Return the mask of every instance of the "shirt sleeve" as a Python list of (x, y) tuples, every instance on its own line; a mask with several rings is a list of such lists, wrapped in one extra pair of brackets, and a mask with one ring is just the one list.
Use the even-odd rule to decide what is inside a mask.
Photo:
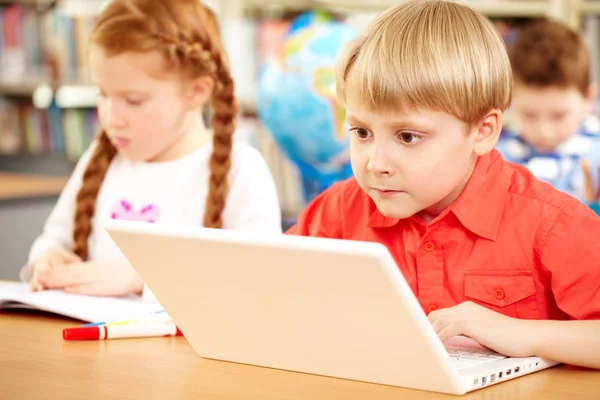
[(247, 147), (236, 153), (236, 158), (232, 161), (235, 165), (230, 176), (230, 187), (223, 213), (223, 224), (225, 229), (263, 233), (282, 234), (282, 225), (281, 208), (275, 184), (270, 171), (261, 154), (255, 148)]
[(338, 182), (320, 194), (302, 211), (297, 220), (296, 224), (286, 231), (286, 234), (305, 236), (333, 238), (342, 238), (342, 233), (340, 215), (343, 209), (342, 204), (342, 197), (338, 189), (342, 183)]
[(60, 248), (66, 250), (70, 250), (73, 246), (72, 234), (73, 228), (73, 220), (75, 208), (75, 200), (82, 181), (83, 174), (90, 158), (95, 148), (95, 144), (92, 144), (84, 153), (80, 158), (72, 174), (60, 195), (56, 204), (45, 222), (41, 235), (37, 237), (30, 249), (27, 266), (23, 267), (20, 274), (20, 278), (25, 281), (29, 280), (30, 276), (30, 265), (43, 253), (54, 248)]
[(551, 289), (558, 307), (572, 318), (577, 320), (600, 319), (600, 252), (598, 252), (598, 241), (600, 237), (600, 218), (582, 203), (578, 203), (574, 206), (569, 206), (561, 211), (550, 227), (541, 248), (541, 259), (543, 266), (549, 273), (551, 281)]

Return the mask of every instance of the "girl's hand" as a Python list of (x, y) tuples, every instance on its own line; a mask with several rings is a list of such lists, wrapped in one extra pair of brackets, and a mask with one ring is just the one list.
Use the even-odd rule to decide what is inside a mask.
[(116, 263), (92, 262), (81, 262), (65, 265), (61, 268), (55, 268), (44, 271), (38, 275), (38, 280), (46, 287), (50, 289), (62, 289), (66, 292), (86, 295), (107, 296), (124, 296), (132, 294), (142, 294), (144, 283), (131, 265), (127, 263)]
[(57, 248), (49, 250), (44, 253), (33, 263), (32, 270), (32, 274), (29, 283), (30, 289), (33, 291), (39, 291), (45, 289), (44, 285), (40, 282), (39, 277), (40, 274), (44, 274), (45, 272), (55, 268), (59, 268), (74, 263), (81, 263), (82, 260), (72, 252)]

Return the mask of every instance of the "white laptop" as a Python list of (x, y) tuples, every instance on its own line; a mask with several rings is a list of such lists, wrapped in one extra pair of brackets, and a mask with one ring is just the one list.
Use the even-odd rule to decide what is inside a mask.
[(375, 243), (280, 235), (262, 235), (214, 229), (170, 227), (163, 225), (112, 220), (106, 227), (110, 235), (176, 323), (198, 355), (207, 358), (415, 389), (454, 394), (461, 394), (516, 378), (558, 364), (538, 357), (508, 358), (488, 351), (466, 338), (457, 337), (444, 344), (440, 341), (422, 309), (385, 246)]

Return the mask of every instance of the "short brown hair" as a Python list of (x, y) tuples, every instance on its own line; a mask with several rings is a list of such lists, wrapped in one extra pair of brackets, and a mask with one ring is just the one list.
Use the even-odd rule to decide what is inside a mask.
[(519, 32), (515, 41), (509, 49), (509, 54), (514, 76), (516, 82), (526, 85), (541, 87), (575, 87), (586, 97), (590, 83), (590, 57), (588, 47), (581, 35), (561, 23), (547, 19), (541, 19), (530, 24), (523, 26)]

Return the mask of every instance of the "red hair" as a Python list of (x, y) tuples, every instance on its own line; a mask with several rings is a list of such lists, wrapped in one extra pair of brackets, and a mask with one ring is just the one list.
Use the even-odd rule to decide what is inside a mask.
[[(198, 0), (112, 0), (99, 16), (91, 37), (91, 43), (100, 47), (110, 56), (130, 52), (140, 53), (158, 51), (163, 53), (168, 69), (181, 71), (182, 76), (190, 78), (208, 76), (214, 80), (214, 91), (212, 97), (213, 119), (213, 149), (209, 164), (210, 170), (209, 187), (203, 224), (205, 227), (222, 228), (222, 212), (225, 206), (227, 191), (227, 176), (231, 166), (230, 156), (237, 111), (237, 104), (234, 94), (234, 85), (222, 43), (219, 36), (218, 22), (213, 12)], [(98, 193), (111, 162), (117, 152), (105, 132), (101, 131), (94, 151), (84, 173), (81, 187), (77, 195), (73, 234), (74, 252), (84, 260), (88, 258), (88, 239), (92, 230), (92, 224)]]

